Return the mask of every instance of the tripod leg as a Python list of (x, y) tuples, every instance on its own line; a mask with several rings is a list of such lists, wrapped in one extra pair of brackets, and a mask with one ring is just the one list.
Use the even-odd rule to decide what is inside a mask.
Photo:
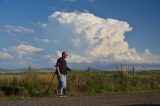
[(53, 81), (55, 74), (55, 72), (50, 83), (48, 88), (46, 92), (46, 95), (48, 95), (50, 87)]

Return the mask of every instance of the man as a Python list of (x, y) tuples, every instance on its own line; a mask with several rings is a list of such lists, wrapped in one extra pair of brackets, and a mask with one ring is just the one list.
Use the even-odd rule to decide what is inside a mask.
[(59, 92), (59, 95), (60, 97), (64, 95), (65, 92), (63, 91), (66, 90), (66, 79), (67, 71), (71, 71), (70, 68), (68, 68), (66, 60), (68, 56), (68, 53), (65, 51), (62, 52), (62, 57), (61, 57), (57, 60), (56, 67), (56, 72), (58, 77), (59, 83), (58, 84), (58, 88), (59, 89), (55, 90)]

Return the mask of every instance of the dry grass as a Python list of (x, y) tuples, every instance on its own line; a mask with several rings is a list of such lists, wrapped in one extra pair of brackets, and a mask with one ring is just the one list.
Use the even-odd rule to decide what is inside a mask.
[[(146, 72), (148, 73), (142, 72), (136, 73), (136, 75), (133, 79), (132, 74), (133, 73), (129, 73), (126, 75), (122, 75), (118, 72), (72, 72), (68, 74), (67, 86), (68, 94), (73, 96), (76, 95), (87, 95), (104, 94), (112, 92), (112, 93), (119, 92), (160, 92), (160, 73)], [(32, 71), (33, 72), (18, 73), (0, 74), (0, 97), (7, 96), (21, 96), (32, 97), (36, 96), (39, 97), (46, 96), (45, 93), (52, 78), (53, 74), (53, 73), (39, 73)], [(57, 80), (55, 76), (49, 93), (49, 97), (54, 95), (54, 90), (56, 89), (57, 85)], [(4, 90), (4, 88), (7, 87), (8, 91)], [(17, 89), (19, 90), (15, 91), (13, 91)]]

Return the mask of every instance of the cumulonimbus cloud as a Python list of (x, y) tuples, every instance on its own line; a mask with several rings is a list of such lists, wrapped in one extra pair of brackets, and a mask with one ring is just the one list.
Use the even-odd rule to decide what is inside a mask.
[[(125, 33), (128, 32), (132, 31), (133, 29), (128, 23), (128, 22), (116, 20), (117, 19), (107, 18), (105, 19), (94, 15), (94, 14), (86, 12), (61, 12), (57, 11), (52, 14), (48, 17), (48, 23), (46, 23), (44, 28), (50, 37), (50, 38), (58, 40), (58, 41), (63, 43), (62, 45), (62, 46), (57, 46), (61, 49), (72, 48), (70, 55), (70, 59), (69, 60), (73, 62), (93, 62), (97, 60), (97, 58), (102, 58), (103, 62), (113, 62), (126, 61), (130, 63), (160, 63), (160, 59), (157, 54), (155, 54), (151, 53), (147, 48), (144, 52), (139, 52), (134, 48), (129, 48), (129, 45), (127, 41), (125, 41)], [(65, 45), (64, 47), (63, 44)]]

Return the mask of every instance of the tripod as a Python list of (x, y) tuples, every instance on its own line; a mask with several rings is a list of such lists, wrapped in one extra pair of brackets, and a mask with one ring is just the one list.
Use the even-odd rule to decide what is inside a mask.
[(54, 74), (52, 78), (50, 83), (46, 92), (46, 95), (48, 95), (50, 87), (56, 74), (56, 72), (54, 72)]

